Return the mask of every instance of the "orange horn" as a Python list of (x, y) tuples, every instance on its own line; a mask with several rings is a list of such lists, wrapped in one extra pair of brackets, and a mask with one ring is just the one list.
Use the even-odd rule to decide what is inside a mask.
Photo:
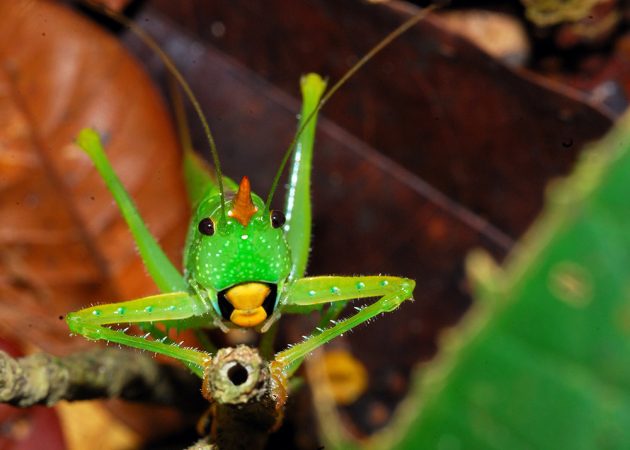
[(233, 201), (232, 209), (229, 213), (229, 215), (239, 221), (243, 226), (247, 226), (251, 218), (257, 210), (257, 207), (252, 203), (250, 183), (248, 179), (245, 175), (240, 183), (239, 188)]

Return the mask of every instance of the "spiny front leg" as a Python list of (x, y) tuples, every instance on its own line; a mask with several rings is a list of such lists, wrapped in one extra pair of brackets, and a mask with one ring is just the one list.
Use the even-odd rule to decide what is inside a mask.
[(345, 302), (352, 299), (375, 297), (381, 297), (378, 301), (368, 306), (358, 309), (357, 313), (310, 337), (286, 350), (276, 354), (275, 360), (278, 367), (285, 372), (290, 372), (296, 362), (320, 346), (336, 337), (379, 314), (395, 310), (404, 300), (411, 299), (415, 284), (413, 280), (399, 277), (383, 276), (348, 277), (325, 276), (299, 279), (289, 287), (287, 305), (294, 309), (301, 307), (308, 308), (319, 304), (333, 302)]
[(89, 339), (109, 341), (140, 349), (158, 353), (180, 360), (189, 365), (201, 377), (203, 364), (210, 357), (206, 353), (192, 349), (184, 348), (164, 342), (150, 340), (140, 336), (132, 336), (121, 330), (116, 330), (103, 325), (127, 323), (138, 323), (160, 321), (183, 320), (195, 316), (200, 316), (210, 311), (196, 298), (185, 292), (175, 292), (162, 294), (125, 302), (99, 305), (68, 314), (66, 318), (69, 327), (72, 331)]

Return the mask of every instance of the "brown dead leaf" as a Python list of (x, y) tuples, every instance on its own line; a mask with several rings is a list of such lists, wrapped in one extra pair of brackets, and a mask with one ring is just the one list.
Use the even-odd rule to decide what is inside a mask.
[(30, 1), (1, 4), (0, 9), (0, 120), (0, 209), (0, 239), (2, 246), (0, 257), (0, 330), (4, 334), (18, 337), (46, 350), (58, 352), (69, 345), (73, 347), (85, 342), (79, 339), (67, 340), (66, 325), (58, 319), (68, 312), (97, 301), (117, 301), (138, 297), (155, 291), (153, 283), (145, 274), (128, 231), (103, 183), (87, 157), (71, 143), (81, 128), (92, 125), (106, 137), (108, 153), (116, 170), (136, 201), (150, 228), (164, 244), (170, 256), (179, 263), (188, 212), (180, 176), (177, 144), (165, 109), (150, 80), (111, 36), (62, 7), (47, 2)]
[[(129, 232), (104, 184), (88, 159), (72, 142), (81, 128), (88, 126), (97, 128), (105, 138), (108, 153), (117, 172), (135, 200), (142, 215), (173, 261), (179, 264), (188, 217), (188, 208), (181, 178), (178, 146), (167, 111), (148, 77), (112, 36), (63, 7), (43, 0), (0, 3), (0, 211), (0, 334), (59, 355), (93, 344), (80, 337), (70, 338), (63, 317), (67, 313), (92, 303), (122, 301), (154, 293), (156, 289), (141, 263)], [(158, 417), (136, 409), (133, 414), (135, 428), (153, 433), (158, 429), (165, 431), (178, 423), (172, 415), (161, 426)]]

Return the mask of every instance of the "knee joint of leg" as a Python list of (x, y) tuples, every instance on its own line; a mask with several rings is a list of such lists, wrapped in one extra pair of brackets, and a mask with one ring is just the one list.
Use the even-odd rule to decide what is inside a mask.
[(392, 295), (391, 295), (384, 298), (383, 299), (381, 303), (381, 306), (385, 312), (390, 312), (394, 310), (398, 307), (401, 302), (401, 300), (398, 296)]

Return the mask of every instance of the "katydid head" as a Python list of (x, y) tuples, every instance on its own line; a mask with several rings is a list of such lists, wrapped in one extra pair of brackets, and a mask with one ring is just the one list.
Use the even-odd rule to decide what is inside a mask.
[(245, 177), (241, 182), (237, 193), (233, 196), (227, 195), (225, 201), (227, 215), (223, 216), (219, 195), (211, 196), (200, 203), (189, 231), (189, 246), (186, 256), (187, 278), (202, 296), (208, 299), (219, 317), (230, 324), (240, 327), (254, 327), (260, 325), (271, 316), (276, 307), (278, 296), (290, 272), (291, 264), (289, 248), (283, 233), (284, 216), (280, 211), (268, 210), (260, 197), (250, 191), (249, 180)]

